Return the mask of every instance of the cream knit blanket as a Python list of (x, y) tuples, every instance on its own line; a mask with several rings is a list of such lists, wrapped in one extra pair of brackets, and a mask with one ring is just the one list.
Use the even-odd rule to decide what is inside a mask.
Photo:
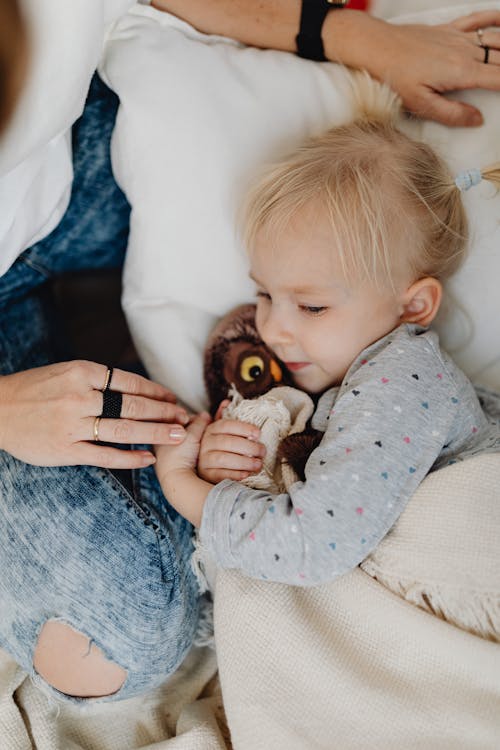
[[(498, 750), (500, 746), (500, 644), (466, 631), (466, 626), (494, 638), (498, 622), (487, 625), (478, 602), (486, 602), (489, 612), (498, 613), (500, 586), (500, 454), (478, 456), (427, 476), (396, 526), (365, 565), (325, 586), (306, 589), (254, 581), (234, 571), (220, 571), (217, 577), (215, 605), (216, 646), (225, 707), (235, 750)], [(225, 750), (229, 747), (217, 709), (219, 703), (213, 680), (215, 666), (208, 650), (194, 650), (166, 688), (143, 697), (121, 703), (89, 706), (84, 713), (64, 705), (57, 711), (7, 656), (0, 660), (0, 750), (152, 750)], [(462, 620), (460, 628), (413, 605), (429, 605), (423, 591), (440, 591), (430, 605)], [(398, 589), (398, 596), (379, 581)]]
[[(464, 630), (484, 631), (490, 638), (498, 637), (500, 590), (500, 454), (489, 454), (453, 465), (428, 476), (415, 494), (397, 525), (363, 566), (371, 575), (359, 568), (329, 584), (309, 590), (250, 580), (235, 571), (218, 572), (215, 602), (215, 634), (224, 703), (235, 747), (242, 750), (421, 750), (498, 750), (500, 746), (500, 644)], [(411, 602), (436, 610), (440, 607), (462, 625), (458, 628), (415, 606)], [(373, 576), (392, 586), (401, 596), (392, 593)], [(433, 592), (427, 604), (423, 591)]]

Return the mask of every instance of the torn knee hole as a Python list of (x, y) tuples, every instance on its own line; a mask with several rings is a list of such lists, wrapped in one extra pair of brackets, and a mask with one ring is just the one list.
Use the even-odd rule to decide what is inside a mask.
[(103, 697), (117, 692), (126, 680), (127, 673), (123, 668), (107, 659), (102, 652), (88, 636), (76, 630), (66, 623), (56, 620), (49, 620), (42, 627), (33, 657), (33, 665), (36, 671), (47, 683), (61, 692), (76, 697)]

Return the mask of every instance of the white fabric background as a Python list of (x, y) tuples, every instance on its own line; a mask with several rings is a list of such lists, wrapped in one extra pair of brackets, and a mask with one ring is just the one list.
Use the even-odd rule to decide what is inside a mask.
[[(309, 134), (349, 119), (352, 110), (346, 88), (347, 72), (336, 65), (304, 61), (291, 54), (243, 47), (220, 37), (202, 35), (183, 22), (141, 5), (119, 21), (113, 29), (102, 66), (102, 73), (122, 99), (113, 141), (113, 162), (117, 178), (132, 204), (131, 235), (124, 277), (123, 303), (135, 343), (152, 377), (170, 386), (186, 404), (196, 409), (205, 405), (200, 357), (209, 331), (218, 317), (238, 303), (252, 299), (252, 286), (246, 276), (247, 262), (236, 231), (237, 210), (249, 182), (265, 162), (278, 157)], [(464, 196), (473, 228), (470, 258), (452, 286), (467, 315), (457, 313), (440, 323), (445, 345), (469, 375), (481, 375), (481, 381), (500, 385), (500, 311), (495, 281), (500, 278), (500, 200), (487, 185), (481, 185)], [(500, 140), (497, 133), (500, 116), (500, 97), (494, 92), (474, 91), (460, 96), (481, 106), (487, 120), (481, 129), (450, 129), (434, 123), (407, 123), (406, 129), (437, 147), (455, 171), (500, 160)], [(471, 10), (471, 5), (432, 11), (415, 18), (426, 22), (441, 22)], [(500, 2), (474, 3), (474, 7), (500, 8)]]
[(0, 276), (6, 271), (22, 251), (48, 234), (59, 222), (68, 204), (73, 176), (70, 128), (83, 110), (90, 81), (102, 52), (105, 30), (109, 24), (134, 4), (133, 0), (55, 0), (22, 0), (21, 5), (29, 28), (31, 49), (28, 76), (18, 106), (6, 132), (2, 134), (0, 144)]

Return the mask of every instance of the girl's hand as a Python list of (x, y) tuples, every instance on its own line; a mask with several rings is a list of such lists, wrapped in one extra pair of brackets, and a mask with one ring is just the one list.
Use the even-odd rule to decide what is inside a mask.
[[(73, 361), (50, 365), (0, 377), (0, 448), (26, 463), (48, 466), (84, 464), (112, 468), (138, 468), (154, 463), (155, 459), (151, 452), (142, 450), (124, 450), (94, 442), (94, 430), (97, 418), (103, 411), (103, 389), (107, 370), (107, 366), (87, 361)], [(99, 440), (107, 443), (128, 444), (179, 444), (185, 437), (184, 425), (189, 420), (186, 411), (175, 404), (175, 396), (167, 389), (138, 375), (114, 368), (110, 388), (123, 394), (121, 419), (101, 419), (98, 425)]]
[(265, 454), (265, 447), (259, 442), (260, 430), (254, 425), (230, 419), (221, 419), (210, 424), (205, 431), (201, 443), (197, 469), (199, 476), (209, 482), (216, 484), (224, 479), (241, 480), (259, 471), (262, 466), (262, 459)]
[(207, 413), (201, 413), (192, 420), (186, 430), (186, 437), (183, 443), (177, 446), (157, 446), (155, 450), (157, 459), (155, 469), (163, 491), (170, 504), (184, 517), (195, 526), (199, 526), (201, 522), (204, 504), (212, 485), (197, 476), (195, 468), (203, 435), (211, 419)]
[(157, 459), (155, 469), (162, 485), (167, 476), (175, 472), (195, 472), (199, 454), (202, 438), (211, 420), (210, 414), (203, 412), (192, 419), (186, 429), (186, 436), (183, 442), (178, 445), (160, 445), (155, 447), (155, 454)]

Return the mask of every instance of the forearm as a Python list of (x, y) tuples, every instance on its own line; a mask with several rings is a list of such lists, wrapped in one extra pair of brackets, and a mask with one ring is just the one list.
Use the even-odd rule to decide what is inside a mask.
[(248, 45), (294, 51), (294, 38), (297, 33), (301, 4), (299, 0), (152, 0), (152, 5), (158, 9), (169, 12), (185, 20), (201, 31), (208, 34), (219, 34), (236, 39)]
[[(295, 52), (296, 48), (295, 38), (298, 32), (301, 7), (301, 0), (235, 0), (153, 0), (152, 5), (158, 9), (169, 12), (185, 20), (204, 33), (219, 34), (233, 38), (252, 46)], [(368, 67), (369, 60), (363, 60), (363, 52), (375, 28), (386, 28), (386, 24), (359, 11), (343, 10), (332, 10), (326, 17), (323, 27), (323, 37), (325, 52), (328, 59), (356, 67)]]

